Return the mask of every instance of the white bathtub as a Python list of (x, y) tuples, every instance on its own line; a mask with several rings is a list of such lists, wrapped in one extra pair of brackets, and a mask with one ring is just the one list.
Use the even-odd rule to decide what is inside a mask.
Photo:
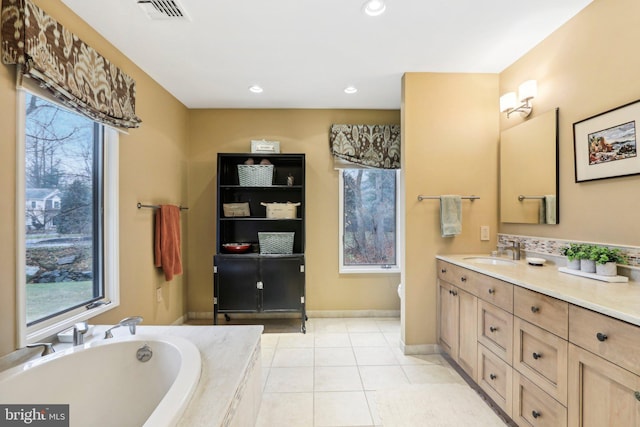
[[(197, 347), (191, 342), (181, 337), (153, 335), (137, 335), (97, 341), (46, 356), (0, 373), (0, 401), (4, 404), (70, 404), (70, 426), (110, 427), (117, 426), (145, 426), (150, 427), (173, 426), (183, 413), (198, 383), (201, 369), (201, 357)], [(137, 350), (147, 344), (154, 354), (148, 362), (140, 362), (136, 357)]]

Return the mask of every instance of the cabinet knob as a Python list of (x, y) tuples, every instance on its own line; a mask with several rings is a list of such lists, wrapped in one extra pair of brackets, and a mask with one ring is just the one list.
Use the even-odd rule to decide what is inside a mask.
[(460, 280), (463, 282), (466, 282), (467, 279), (466, 276), (462, 276)]
[(608, 336), (605, 334), (599, 332), (596, 335), (596, 339), (597, 337), (598, 341), (603, 342), (606, 340), (607, 340)]
[(488, 291), (489, 294), (494, 294), (495, 292), (495, 290), (491, 288), (489, 288)]
[(458, 295), (457, 291), (453, 290), (452, 289), (452, 294), (453, 296), (457, 296)]
[(452, 290), (448, 290), (448, 292), (451, 296), (453, 293), (453, 291)]
[(489, 376), (491, 380), (495, 380), (497, 377), (495, 374), (491, 373)]
[(640, 401), (640, 391), (635, 391), (634, 394), (636, 398), (636, 399)]
[(536, 306), (531, 306), (531, 310), (534, 314), (535, 313), (539, 312), (540, 308)]
[(497, 327), (491, 326), (489, 328), (490, 332), (495, 332), (499, 329)]
[(543, 356), (541, 355), (543, 354), (539, 353), (534, 352), (532, 355), (532, 357), (536, 360), (537, 360)]
[(541, 413), (537, 411), (533, 410), (532, 412), (532, 416), (537, 419), (537, 418), (541, 416)]
[(447, 272), (446, 268), (442, 268), (441, 270), (441, 274), (442, 272), (443, 274)]

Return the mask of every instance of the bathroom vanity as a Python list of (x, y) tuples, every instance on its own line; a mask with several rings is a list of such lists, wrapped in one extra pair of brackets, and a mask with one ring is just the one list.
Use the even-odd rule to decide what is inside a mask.
[(493, 266), (469, 255), (437, 256), (438, 342), (442, 348), (495, 403), (520, 426), (640, 426), (640, 285), (633, 281), (626, 283), (608, 283), (560, 273), (555, 265), (529, 266), (525, 260), (504, 262)]

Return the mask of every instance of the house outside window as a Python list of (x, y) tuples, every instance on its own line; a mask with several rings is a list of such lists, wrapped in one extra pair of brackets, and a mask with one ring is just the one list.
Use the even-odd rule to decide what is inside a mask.
[(355, 169), (340, 169), (339, 189), (340, 200), (340, 273), (396, 273), (400, 271), (398, 240), (398, 188), (399, 170), (359, 168)]

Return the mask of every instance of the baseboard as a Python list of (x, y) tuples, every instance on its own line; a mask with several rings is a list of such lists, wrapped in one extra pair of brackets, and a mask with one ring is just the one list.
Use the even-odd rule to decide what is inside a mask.
[(323, 318), (364, 318), (368, 317), (377, 318), (400, 318), (400, 310), (308, 310), (307, 313), (308, 317)]
[(442, 353), (441, 347), (437, 344), (408, 345), (406, 345), (401, 339), (400, 343), (401, 349), (405, 355), (410, 355), (433, 354)]
[(188, 320), (188, 316), (186, 315), (182, 315), (184, 316), (181, 316), (172, 323), (171, 326), (178, 326), (182, 325)]

